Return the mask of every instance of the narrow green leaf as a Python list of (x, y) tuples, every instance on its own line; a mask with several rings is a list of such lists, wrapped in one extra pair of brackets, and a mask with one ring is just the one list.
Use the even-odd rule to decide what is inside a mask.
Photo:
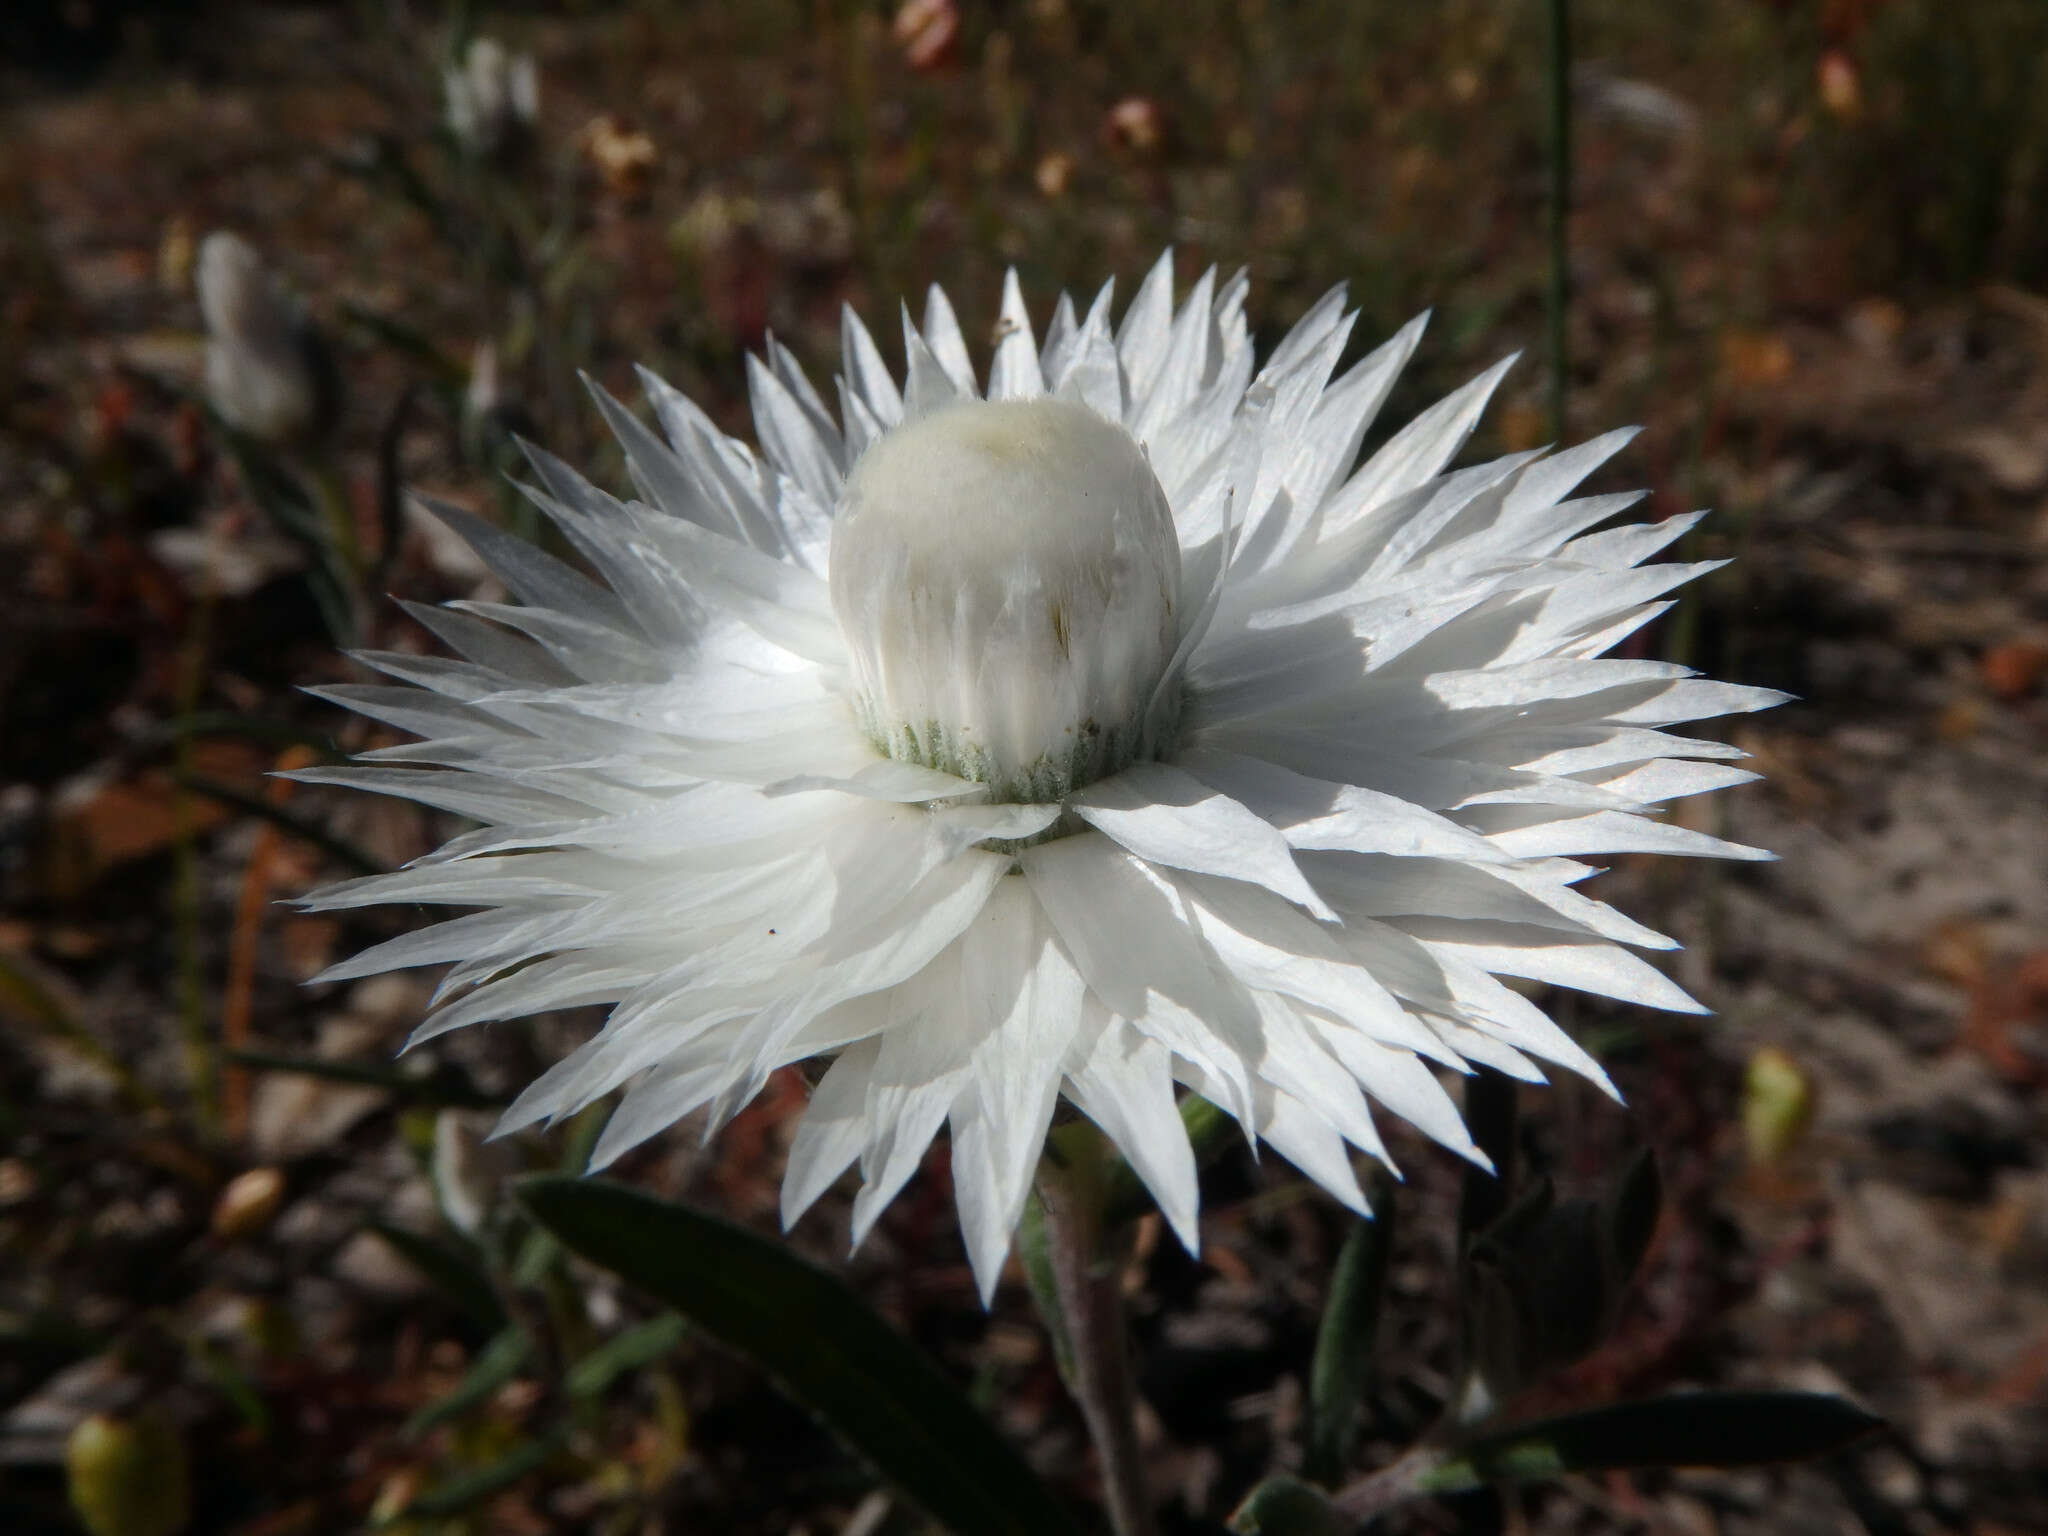
[(1681, 1394), (1621, 1404), (1526, 1424), (1477, 1439), (1418, 1481), (1420, 1492), (1455, 1493), (1494, 1483), (1540, 1480), (1566, 1473), (1645, 1467), (1729, 1467), (1798, 1460), (1834, 1451), (1884, 1426), (1884, 1421), (1838, 1396), (1785, 1391), (1742, 1391)]
[(448, 1393), (414, 1413), (400, 1429), (401, 1438), (418, 1439), (437, 1426), (480, 1406), (516, 1377), (531, 1352), (528, 1340), (518, 1328), (509, 1328), (498, 1334), (477, 1354), (457, 1384)]
[(427, 1073), (412, 1073), (384, 1063), (366, 1063), (295, 1057), (250, 1050), (233, 1049), (222, 1052), (225, 1061), (260, 1071), (284, 1072), (385, 1089), (411, 1102), (432, 1107), (471, 1108), (501, 1108), (504, 1101), (483, 1093), (458, 1069), (443, 1067)]
[(1334, 1507), (1318, 1489), (1285, 1474), (1273, 1476), (1260, 1483), (1231, 1516), (1230, 1529), (1242, 1536), (1352, 1536), (1356, 1523)]
[(688, 1333), (688, 1323), (678, 1314), (666, 1313), (618, 1334), (584, 1356), (567, 1374), (565, 1385), (569, 1395), (580, 1397), (600, 1396), (619, 1376), (651, 1364), (674, 1350)]
[(507, 1322), (501, 1301), (487, 1274), (475, 1260), (449, 1245), (410, 1230), (373, 1219), (365, 1225), (409, 1262), (445, 1299), (493, 1335), (504, 1329)]
[(172, 776), (180, 787), (266, 821), (288, 835), (310, 844), (361, 874), (385, 873), (388, 867), (348, 841), (330, 833), (311, 820), (238, 787), (203, 775), (177, 772)]
[(1311, 1364), (1308, 1470), (1317, 1481), (1332, 1482), (1340, 1475), (1356, 1443), (1363, 1416), (1363, 1401), (1372, 1375), (1384, 1282), (1395, 1235), (1392, 1179), (1382, 1173), (1375, 1177), (1369, 1197), (1375, 1218), (1353, 1221), (1335, 1266)]
[(714, 1338), (752, 1359), (884, 1476), (942, 1523), (967, 1536), (1066, 1536), (1074, 1527), (1042, 1483), (934, 1364), (873, 1313), (840, 1280), (774, 1242), (711, 1216), (606, 1181), (540, 1174), (519, 1184), (518, 1197), (535, 1219), (582, 1256), (616, 1272), (681, 1313)]
[(566, 1431), (558, 1431), (545, 1438), (523, 1442), (499, 1460), (447, 1480), (420, 1494), (383, 1524), (458, 1515), (501, 1492), (547, 1463), (566, 1444)]
[(1464, 1080), (1464, 1114), (1472, 1139), (1494, 1164), (1492, 1172), (1474, 1165), (1463, 1170), (1458, 1220), (1461, 1253), (1505, 1211), (1514, 1193), (1519, 1091), (1514, 1080), (1484, 1068)]
[(1639, 1151), (1602, 1199), (1603, 1222), (1613, 1271), (1608, 1280), (1617, 1303), (1640, 1266), (1656, 1230), (1662, 1205), (1661, 1182), (1653, 1150), (1646, 1146)]
[(188, 737), (231, 737), (282, 747), (298, 745), (312, 748), (327, 760), (338, 761), (345, 757), (329, 735), (287, 722), (234, 711), (197, 711), (162, 723), (153, 729), (166, 743)]

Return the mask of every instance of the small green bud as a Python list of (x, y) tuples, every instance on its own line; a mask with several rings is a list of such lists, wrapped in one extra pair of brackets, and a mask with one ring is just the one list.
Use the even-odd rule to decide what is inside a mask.
[(66, 1462), (71, 1503), (91, 1536), (176, 1536), (190, 1519), (190, 1487), (186, 1449), (177, 1427), (163, 1408), (151, 1407), (128, 1419), (96, 1413), (78, 1424), (67, 1441)]
[(1776, 1047), (1765, 1046), (1753, 1053), (1744, 1073), (1741, 1117), (1748, 1158), (1752, 1167), (1772, 1167), (1782, 1163), (1805, 1132), (1816, 1106), (1812, 1080), (1792, 1057)]

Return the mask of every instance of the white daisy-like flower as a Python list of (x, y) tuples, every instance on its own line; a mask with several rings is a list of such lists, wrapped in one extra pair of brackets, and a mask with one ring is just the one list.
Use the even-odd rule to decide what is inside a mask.
[(209, 401), (227, 425), (261, 442), (276, 445), (299, 443), (320, 437), (331, 427), (338, 408), (338, 380), (324, 341), (300, 302), (281, 285), (254, 247), (231, 231), (214, 231), (201, 244), (195, 268), (195, 286), (207, 333), (203, 376)]
[(445, 122), (456, 140), (473, 153), (485, 157), (515, 152), (529, 140), (539, 115), (539, 78), (537, 64), (531, 53), (514, 53), (490, 36), (472, 38), (458, 63), (447, 66), (443, 74)]
[(325, 696), (424, 739), (368, 754), (375, 764), (300, 774), (406, 797), (480, 822), (410, 868), (328, 889), (318, 908), (421, 901), (485, 909), (384, 943), (328, 971), (329, 980), (453, 961), (415, 1042), (467, 1025), (577, 1005), (611, 1004), (604, 1028), (520, 1095), (502, 1128), (559, 1118), (624, 1087), (592, 1162), (598, 1167), (697, 1109), (719, 1126), (785, 1064), (831, 1057), (796, 1132), (782, 1191), (786, 1223), (857, 1162), (856, 1243), (949, 1124), (960, 1222), (984, 1296), (994, 1287), (1060, 1095), (1114, 1139), (1190, 1249), (1197, 1243), (1197, 1169), (1175, 1104), (1178, 1084), (1212, 1099), (1344, 1203), (1365, 1210), (1348, 1149), (1386, 1160), (1372, 1103), (1483, 1163), (1439, 1074), (1483, 1069), (1534, 1082), (1552, 1062), (1612, 1090), (1599, 1066), (1506, 978), (1545, 982), (1680, 1012), (1699, 1005), (1632, 950), (1673, 943), (1577, 890), (1591, 856), (1644, 851), (1754, 859), (1765, 855), (1656, 818), (1658, 803), (1750, 780), (1730, 746), (1661, 729), (1780, 700), (1659, 661), (1599, 658), (1708, 565), (1643, 565), (1697, 519), (1595, 530), (1638, 498), (1569, 494), (1631, 434), (1447, 471), (1507, 365), (1490, 369), (1358, 460), (1363, 439), (1423, 330), (1420, 319), (1339, 375), (1353, 320), (1333, 291), (1258, 366), (1244, 320), (1245, 279), (1204, 275), (1176, 312), (1164, 256), (1113, 329), (1107, 285), (1084, 315), (1063, 295), (1040, 344), (1010, 275), (984, 390), (949, 302), (933, 288), (900, 388), (862, 322), (846, 313), (836, 417), (781, 345), (748, 366), (759, 449), (728, 438), (670, 385), (641, 376), (666, 442), (599, 390), (642, 500), (619, 502), (537, 449), (530, 495), (598, 574), (598, 582), (462, 512), (442, 508), (520, 600), (409, 609), (464, 660), (378, 653), (362, 659), (411, 687), (330, 687)]

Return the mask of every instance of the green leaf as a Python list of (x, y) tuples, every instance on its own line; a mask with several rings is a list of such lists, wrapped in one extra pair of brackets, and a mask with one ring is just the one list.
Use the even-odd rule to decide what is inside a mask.
[(1230, 1529), (1242, 1536), (1350, 1536), (1357, 1523), (1335, 1508), (1318, 1489), (1285, 1474), (1273, 1476), (1260, 1483), (1231, 1516)]
[(1420, 1492), (1456, 1493), (1491, 1484), (1547, 1479), (1565, 1473), (1648, 1467), (1730, 1467), (1797, 1460), (1831, 1452), (1883, 1427), (1884, 1421), (1840, 1397), (1785, 1391), (1742, 1391), (1681, 1394), (1620, 1404), (1526, 1424), (1469, 1442), (1417, 1481)]
[(444, 1067), (425, 1073), (412, 1072), (380, 1062), (353, 1062), (289, 1056), (251, 1050), (231, 1049), (222, 1052), (223, 1060), (255, 1070), (289, 1073), (384, 1089), (411, 1102), (432, 1107), (471, 1108), (502, 1108), (503, 1100), (483, 1093), (458, 1069)]
[(177, 772), (172, 776), (180, 787), (266, 821), (288, 835), (313, 846), (361, 874), (385, 873), (388, 867), (353, 844), (330, 833), (311, 820), (234, 785), (197, 774)]
[(711, 1216), (605, 1181), (541, 1174), (519, 1184), (518, 1197), (535, 1219), (580, 1255), (617, 1273), (680, 1312), (714, 1338), (753, 1360), (854, 1450), (940, 1522), (967, 1536), (1066, 1536), (1074, 1527), (1044, 1485), (933, 1363), (866, 1307), (840, 1280), (766, 1238)]
[(1611, 1267), (1610, 1283), (1617, 1297), (1625, 1290), (1641, 1265), (1657, 1227), (1662, 1205), (1661, 1182), (1653, 1150), (1645, 1145), (1602, 1198), (1602, 1211)]
[(484, 1269), (472, 1258), (449, 1245), (410, 1230), (372, 1219), (365, 1225), (409, 1262), (444, 1298), (494, 1336), (508, 1324), (501, 1300)]
[(418, 1439), (432, 1429), (484, 1403), (515, 1378), (527, 1359), (531, 1348), (525, 1335), (514, 1327), (500, 1332), (476, 1355), (458, 1383), (445, 1395), (415, 1412), (400, 1429), (402, 1439)]
[(1351, 1455), (1361, 1425), (1363, 1400), (1371, 1377), (1386, 1270), (1395, 1237), (1392, 1180), (1382, 1172), (1375, 1179), (1368, 1198), (1376, 1217), (1354, 1221), (1337, 1259), (1311, 1365), (1308, 1464), (1312, 1477), (1334, 1482)]
[(646, 1366), (674, 1350), (688, 1333), (688, 1323), (680, 1316), (670, 1312), (638, 1325), (599, 1345), (575, 1364), (566, 1375), (565, 1386), (570, 1396), (587, 1397), (601, 1395), (619, 1376)]
[(416, 1496), (400, 1511), (378, 1524), (383, 1525), (426, 1518), (458, 1515), (501, 1492), (543, 1466), (566, 1445), (567, 1431), (559, 1430), (544, 1439), (525, 1441), (500, 1459), (468, 1473), (457, 1475)]
[(1490, 1228), (1508, 1207), (1514, 1194), (1519, 1092), (1515, 1081), (1491, 1070), (1481, 1070), (1464, 1081), (1464, 1112), (1471, 1137), (1493, 1163), (1493, 1171), (1474, 1165), (1463, 1170), (1458, 1219), (1460, 1252), (1464, 1252), (1478, 1235)]

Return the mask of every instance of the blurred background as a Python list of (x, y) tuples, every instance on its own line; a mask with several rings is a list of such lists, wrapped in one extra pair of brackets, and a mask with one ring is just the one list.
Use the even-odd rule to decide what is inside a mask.
[[(0, 69), (0, 1527), (16, 1532), (480, 1532), (910, 1533), (921, 1527), (767, 1383), (523, 1229), (495, 1194), (506, 1173), (573, 1160), (591, 1125), (481, 1150), (490, 1110), (592, 1022), (575, 1016), (457, 1034), (392, 1065), (431, 988), (414, 974), (310, 991), (303, 980), (407, 916), (299, 914), (280, 900), (433, 847), (450, 818), (265, 777), (394, 738), (297, 690), (356, 677), (341, 644), (429, 652), (433, 638), (391, 600), (493, 595), (481, 566), (398, 494), (423, 489), (533, 532), (502, 480), (525, 433), (619, 489), (624, 473), (576, 372), (631, 398), (641, 362), (747, 433), (746, 352), (774, 339), (828, 379), (848, 301), (900, 362), (892, 309), (942, 279), (978, 356), (1010, 264), (1041, 327), (1059, 290), (1134, 283), (1169, 243), (1182, 278), (1247, 265), (1262, 351), (1332, 283), (1349, 283), (1362, 350), (1426, 307), (1435, 318), (1381, 432), (1506, 352), (1525, 348), (1468, 459), (1551, 440), (1546, 371), (1547, 7), (1538, 0), (1070, 0), (437, 5), (17, 0)], [(1525, 1097), (1524, 1154), (1572, 1190), (1653, 1145), (1667, 1188), (1664, 1220), (1617, 1336), (1542, 1389), (1556, 1407), (1694, 1383), (1848, 1391), (1890, 1418), (1894, 1436), (1825, 1464), (1774, 1473), (1624, 1475), (1405, 1511), (1390, 1531), (2023, 1534), (2048, 1520), (2048, 8), (2033, 0), (1579, 0), (1573, 8), (1564, 437), (1645, 425), (1597, 488), (1649, 487), (1653, 517), (1713, 506), (1683, 557), (1735, 557), (1639, 644), (1727, 679), (1793, 689), (1802, 701), (1732, 727), (1767, 779), (1676, 814), (1783, 856), (1771, 867), (1621, 861), (1598, 892), (1687, 943), (1672, 963), (1715, 1017), (1669, 1018), (1560, 995), (1549, 1003), (1613, 1068), (1626, 1111), (1573, 1081)], [(1171, 1532), (1212, 1532), (1257, 1475), (1299, 1461), (1305, 1366), (1343, 1215), (1277, 1159), (1231, 1156), (1207, 1174), (1201, 1259), (1145, 1225), (1133, 1297), (1154, 1474)], [(1020, 1285), (981, 1311), (957, 1241), (941, 1148), (847, 1270), (862, 1293), (941, 1361), (1057, 1485), (1086, 1497), (1088, 1453)], [(1416, 1435), (1449, 1385), (1454, 1166), (1412, 1137), (1394, 1141), (1408, 1175), (1365, 1456)], [(195, 266), (213, 230), (245, 237), (293, 300), (287, 350), (317, 388), (277, 424), (210, 407)], [(786, 1076), (706, 1150), (686, 1128), (633, 1156), (626, 1177), (767, 1229), (801, 1076)], [(843, 1200), (791, 1241), (845, 1266)]]

